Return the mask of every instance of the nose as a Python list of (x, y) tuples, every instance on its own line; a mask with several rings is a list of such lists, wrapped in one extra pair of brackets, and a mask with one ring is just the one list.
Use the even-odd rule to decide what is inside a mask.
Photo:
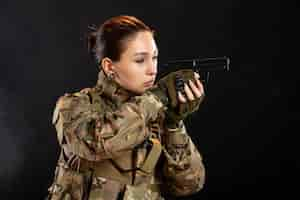
[(152, 60), (151, 64), (150, 62), (147, 68), (147, 74), (153, 76), (155, 76), (157, 73), (157, 62), (153, 62)]

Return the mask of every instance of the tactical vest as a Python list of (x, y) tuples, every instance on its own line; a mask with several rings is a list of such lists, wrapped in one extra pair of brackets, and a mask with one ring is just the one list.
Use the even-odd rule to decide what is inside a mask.
[[(146, 195), (141, 193), (147, 192), (149, 188), (155, 193), (149, 196), (149, 199), (159, 199), (159, 187), (156, 180), (153, 180), (155, 167), (160, 157), (162, 149), (160, 134), (160, 126), (159, 121), (153, 123), (149, 124), (150, 137), (143, 143), (137, 146), (133, 149), (129, 149), (121, 153), (120, 156), (98, 162), (88, 161), (72, 154), (73, 148), (77, 148), (69, 145), (68, 148), (64, 143), (64, 138), (63, 131), (57, 131), (58, 139), (62, 149), (57, 168), (54, 183), (50, 189), (50, 193), (55, 193), (65, 180), (71, 177), (75, 181), (79, 188), (70, 188), (67, 190), (82, 190), (82, 197), (79, 195), (78, 199), (100, 199), (97, 197), (108, 195), (111, 191), (112, 195), (106, 198), (113, 200), (119, 192), (123, 192), (124, 199), (139, 199), (139, 196)], [(101, 113), (103, 118), (107, 113), (111, 113), (116, 108), (102, 97), (101, 96), (103, 91), (92, 88), (84, 91), (90, 98), (93, 108)], [(111, 186), (106, 189), (101, 186), (101, 180), (103, 181), (110, 182)], [(91, 188), (100, 183), (99, 189), (95, 189)], [(56, 198), (53, 194), (51, 199), (65, 199), (63, 198)], [(76, 95), (81, 95), (81, 92), (73, 94)], [(53, 120), (57, 117), (55, 112)], [(66, 183), (66, 185), (72, 185), (72, 183)], [(135, 198), (131, 198), (132, 195), (137, 197)]]

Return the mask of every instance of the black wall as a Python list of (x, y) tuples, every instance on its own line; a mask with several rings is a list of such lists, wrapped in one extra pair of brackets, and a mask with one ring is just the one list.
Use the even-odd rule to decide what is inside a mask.
[(157, 41), (160, 52), (160, 62), (173, 59), (201, 57), (229, 56), (231, 59), (230, 72), (219, 72), (212, 75), (208, 87), (206, 100), (196, 115), (186, 120), (187, 127), (195, 143), (202, 154), (207, 170), (207, 180), (204, 189), (196, 195), (184, 199), (233, 198), (240, 199), (276, 196), (282, 193), (283, 188), (289, 185), (285, 180), (293, 175), (290, 168), (285, 167), (285, 163), (292, 167), (300, 166), (295, 160), (297, 148), (292, 143), (288, 144), (285, 136), (291, 133), (289, 126), (297, 120), (298, 109), (292, 109), (289, 99), (296, 96), (296, 86), (289, 88), (287, 96), (282, 86), (286, 80), (282, 79), (280, 59), (280, 38), (281, 6), (279, 1), (221, 1), (214, 0), (202, 1), (165, 0), (161, 1), (44, 1), (11, 1), (1, 1), (0, 14), (1, 67), (0, 72), (0, 131), (1, 135), (0, 146), (1, 158), (0, 173), (1, 199), (42, 199), (47, 193), (47, 189), (52, 180), (59, 151), (54, 128), (51, 124), (52, 113), (57, 98), (67, 92), (73, 92), (85, 87), (90, 87), (95, 84), (97, 77), (96, 67), (88, 56), (82, 39), (89, 24), (100, 24), (109, 17), (122, 14), (136, 15), (157, 31)]

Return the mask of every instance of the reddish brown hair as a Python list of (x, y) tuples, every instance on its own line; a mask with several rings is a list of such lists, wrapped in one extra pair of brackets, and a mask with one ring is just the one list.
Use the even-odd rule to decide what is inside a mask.
[(99, 64), (103, 58), (107, 57), (114, 61), (118, 61), (122, 53), (126, 48), (126, 41), (132, 37), (137, 33), (143, 31), (148, 31), (153, 33), (155, 32), (140, 20), (133, 16), (122, 15), (120, 16), (112, 17), (104, 22), (99, 28), (92, 26), (93, 30), (88, 36), (88, 50), (91, 55), (96, 61), (97, 64)]

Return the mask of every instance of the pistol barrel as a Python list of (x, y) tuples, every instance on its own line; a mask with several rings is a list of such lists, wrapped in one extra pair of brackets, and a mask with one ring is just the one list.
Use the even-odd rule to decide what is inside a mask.
[(161, 68), (178, 68), (176, 67), (183, 68), (193, 68), (195, 72), (196, 71), (206, 72), (219, 71), (229, 71), (229, 68), (230, 60), (228, 57), (224, 56), (225, 57), (220, 57), (196, 59), (189, 59), (177, 60), (169, 61), (161, 66), (163, 67)]

